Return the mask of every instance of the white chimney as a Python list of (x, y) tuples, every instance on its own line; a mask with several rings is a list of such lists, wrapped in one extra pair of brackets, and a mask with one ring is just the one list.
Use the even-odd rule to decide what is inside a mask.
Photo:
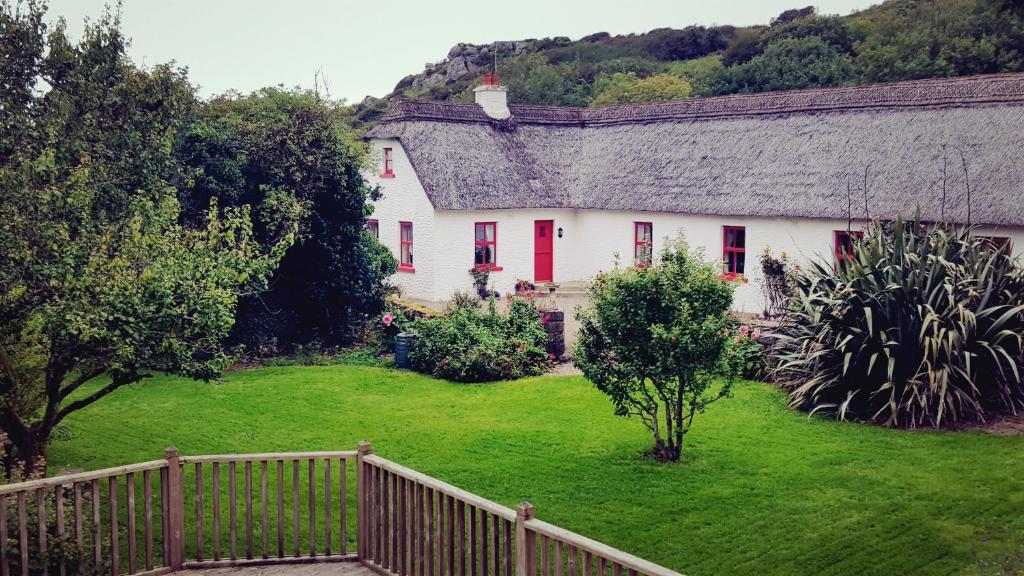
[(475, 101), (489, 117), (500, 120), (509, 118), (511, 114), (507, 104), (507, 88), (499, 85), (499, 80), (497, 76), (493, 74), (485, 74), (483, 78), (483, 84), (474, 89), (475, 97)]

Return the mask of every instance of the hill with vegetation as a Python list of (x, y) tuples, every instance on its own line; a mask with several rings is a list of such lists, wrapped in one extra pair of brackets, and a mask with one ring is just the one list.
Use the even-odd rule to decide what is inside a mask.
[(366, 99), (353, 108), (356, 125), (373, 124), (394, 97), (472, 101), (472, 88), (479, 84), (480, 77), (494, 68), (508, 87), (510, 103), (567, 106), (599, 106), (694, 97), (1015, 71), (1024, 70), (1024, 0), (890, 0), (845, 16), (818, 14), (813, 7), (787, 10), (763, 26), (692, 26), (681, 29), (661, 28), (646, 33), (614, 36), (602, 31), (576, 40), (562, 37), (491, 43), (486, 45), (457, 44), (442, 61), (427, 64), (422, 72), (404, 77), (387, 97)]

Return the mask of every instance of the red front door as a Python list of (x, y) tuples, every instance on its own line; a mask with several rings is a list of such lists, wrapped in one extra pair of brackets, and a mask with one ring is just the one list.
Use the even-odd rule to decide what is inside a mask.
[(535, 282), (549, 282), (553, 281), (553, 237), (554, 229), (552, 220), (537, 220), (535, 223), (535, 267), (534, 278)]

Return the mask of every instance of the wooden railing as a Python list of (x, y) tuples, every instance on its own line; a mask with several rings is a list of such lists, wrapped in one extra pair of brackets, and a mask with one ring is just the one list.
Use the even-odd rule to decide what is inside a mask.
[(180, 565), (185, 568), (203, 568), (229, 565), (262, 564), (282, 562), (357, 560), (356, 556), (348, 554), (349, 542), (348, 485), (349, 461), (356, 458), (356, 451), (190, 456), (180, 457), (184, 477), (182, 493), (188, 496), (181, 506), (188, 520), (183, 543), (174, 549), (184, 552)]
[(430, 477), (374, 455), (366, 455), (359, 458), (362, 464), (361, 515), (366, 531), (359, 554), (365, 563), (371, 563), (381, 569), (405, 576), (464, 575), (513, 576), (515, 511)]
[(0, 576), (59, 575), (102, 571), (114, 575), (160, 575), (184, 569), (283, 563), (358, 561), (379, 573), (412, 576), (680, 576), (675, 572), (536, 519), (528, 502), (510, 509), (373, 454), (369, 443), (362, 442), (357, 451), (181, 456), (175, 448), (166, 449), (164, 459), (127, 466), (0, 486)]
[[(108, 566), (113, 574), (161, 573), (169, 570), (168, 510), (169, 502), (169, 469), (167, 459), (121, 467), (0, 486), (0, 576), (67, 573), (67, 554), (48, 564), (49, 551), (74, 547), (77, 568), (87, 565), (95, 567)], [(8, 520), (15, 517), (13, 532)]]

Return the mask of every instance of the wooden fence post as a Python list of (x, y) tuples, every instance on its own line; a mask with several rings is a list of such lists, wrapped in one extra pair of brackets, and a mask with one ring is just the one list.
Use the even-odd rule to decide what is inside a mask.
[(525, 522), (534, 518), (534, 508), (529, 502), (523, 501), (517, 507), (515, 545), (515, 555), (516, 561), (515, 570), (516, 576), (532, 576), (536, 573), (534, 560), (535, 552), (534, 533), (526, 528)]
[(179, 459), (180, 454), (178, 448), (168, 447), (165, 451), (165, 457), (168, 463), (168, 471), (167, 475), (168, 481), (168, 509), (163, 512), (168, 515), (169, 534), (164, 536), (168, 539), (169, 549), (169, 557), (167, 561), (171, 571), (181, 570), (184, 560), (184, 518), (182, 468)]
[(366, 455), (372, 454), (372, 445), (366, 441), (360, 441), (357, 450), (357, 555), (360, 560), (368, 559), (369, 529), (369, 513), (367, 498), (368, 490), (365, 466), (363, 460)]

